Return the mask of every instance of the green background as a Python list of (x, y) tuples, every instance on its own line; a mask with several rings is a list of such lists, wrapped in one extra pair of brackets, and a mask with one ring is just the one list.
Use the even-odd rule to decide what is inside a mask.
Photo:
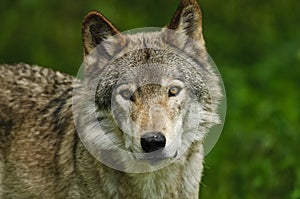
[[(300, 102), (300, 34), (300, 4), (298, 0), (229, 0), (225, 1), (217, 0), (200, 0), (203, 13), (204, 34), (209, 52), (218, 66), (224, 81), (227, 93), (227, 117), (223, 132), (217, 144), (213, 150), (206, 158), (204, 176), (201, 185), (200, 197), (205, 199), (250, 199), (257, 198), (271, 199), (300, 198)], [(86, 13), (90, 10), (99, 10), (117, 26), (121, 31), (141, 27), (156, 27), (163, 26), (168, 23), (176, 8), (179, 0), (103, 0), (91, 1), (67, 0), (63, 1), (53, 0), (1, 0), (0, 13), (0, 63), (10, 63), (23, 62), (45, 66), (74, 75), (81, 64), (82, 58), (81, 33), (81, 22)]]

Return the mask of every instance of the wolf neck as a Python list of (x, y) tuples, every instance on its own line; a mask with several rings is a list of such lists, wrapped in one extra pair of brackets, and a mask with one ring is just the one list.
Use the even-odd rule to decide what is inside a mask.
[(77, 163), (77, 171), (79, 175), (79, 183), (85, 189), (81, 191), (82, 196), (91, 196), (90, 198), (117, 198), (127, 199), (138, 198), (142, 199), (173, 198), (197, 198), (199, 189), (199, 185), (203, 166), (203, 149), (201, 143), (194, 143), (186, 153), (176, 162), (160, 170), (148, 173), (130, 174), (118, 171), (110, 168), (103, 165), (89, 154), (84, 147), (78, 147), (80, 148), (77, 155), (82, 156)]
[[(123, 178), (121, 179), (120, 184), (123, 189), (119, 189), (120, 198), (187, 198), (197, 198), (199, 190), (199, 186), (202, 170), (203, 157), (202, 148), (202, 144), (194, 144), (188, 152), (184, 155), (176, 162), (166, 167), (154, 172), (137, 174), (124, 174)], [(127, 187), (135, 188), (129, 192)], [(121, 191), (124, 190), (124, 193)]]
[[(122, 188), (119, 190), (120, 198), (180, 198), (181, 193), (180, 193), (183, 189), (183, 181), (182, 183), (184, 177), (183, 168), (184, 165), (181, 163), (177, 163), (177, 165), (174, 164), (155, 172), (138, 174), (130, 174), (132, 175), (125, 174), (120, 183)], [(134, 187), (134, 189), (129, 192), (125, 187)]]

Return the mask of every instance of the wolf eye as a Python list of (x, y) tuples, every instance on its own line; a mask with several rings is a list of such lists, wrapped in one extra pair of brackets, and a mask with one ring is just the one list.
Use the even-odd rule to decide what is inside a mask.
[(129, 90), (124, 90), (120, 92), (120, 94), (124, 99), (129, 100), (132, 98), (131, 93)]
[(169, 94), (168, 92), (169, 96), (169, 97), (173, 97), (176, 96), (180, 93), (181, 89), (182, 88), (178, 86), (174, 86), (169, 89)]

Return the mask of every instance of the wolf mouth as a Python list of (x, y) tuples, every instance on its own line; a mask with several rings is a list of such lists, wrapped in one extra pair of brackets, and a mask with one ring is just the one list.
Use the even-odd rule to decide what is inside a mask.
[(152, 165), (156, 165), (162, 162), (163, 161), (168, 160), (172, 160), (177, 158), (178, 152), (177, 150), (174, 154), (175, 155), (170, 155), (164, 152), (164, 150), (159, 150), (154, 152), (153, 152), (149, 154), (145, 154), (140, 158), (138, 158), (138, 160), (146, 162), (151, 164)]

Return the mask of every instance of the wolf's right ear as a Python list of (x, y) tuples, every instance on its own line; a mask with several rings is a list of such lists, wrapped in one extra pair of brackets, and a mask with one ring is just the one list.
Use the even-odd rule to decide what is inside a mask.
[(120, 32), (113, 26), (109, 20), (105, 18), (102, 14), (96, 11), (90, 11), (86, 16), (83, 21), (82, 28), (82, 38), (84, 50), (84, 56), (85, 56), (89, 55), (92, 50), (104, 40), (109, 37), (115, 35), (120, 35)]

